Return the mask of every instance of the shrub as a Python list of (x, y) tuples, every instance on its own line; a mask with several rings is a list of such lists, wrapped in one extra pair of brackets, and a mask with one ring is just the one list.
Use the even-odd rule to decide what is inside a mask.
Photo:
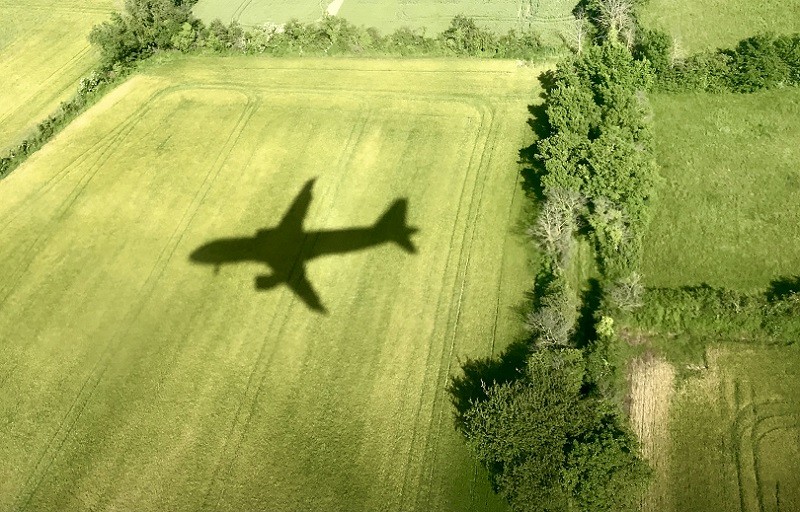
[(743, 294), (731, 290), (703, 285), (676, 289), (649, 289), (644, 293), (643, 307), (632, 314), (631, 318), (636, 325), (646, 330), (677, 335), (687, 335), (694, 338), (715, 340), (744, 341), (780, 345), (791, 344), (800, 339), (800, 294), (791, 293), (781, 298), (770, 299), (768, 294)]
[(649, 61), (653, 69), (656, 74), (661, 74), (668, 70), (671, 65), (672, 39), (666, 32), (659, 30), (644, 29), (639, 31), (637, 35), (637, 40), (633, 48), (633, 54), (636, 59)]
[(601, 401), (583, 394), (585, 367), (582, 353), (577, 350), (536, 351), (529, 358), (524, 378), (489, 386), (484, 399), (466, 413), (461, 430), (471, 450), (489, 471), (491, 480), (498, 493), (506, 498), (514, 511), (560, 511), (577, 510), (610, 511), (633, 510), (649, 476), (647, 467), (638, 454), (637, 442), (614, 411), (603, 406)]
[(578, 318), (577, 303), (574, 291), (571, 290), (565, 278), (559, 272), (548, 284), (542, 296), (538, 298), (538, 305), (526, 317), (526, 326), (533, 335), (537, 345), (541, 347), (554, 346), (568, 346)]
[(731, 72), (729, 76), (729, 85), (732, 90), (738, 92), (752, 92), (762, 89), (772, 88), (789, 80), (789, 67), (782, 59), (774, 36), (769, 34), (762, 34), (740, 41), (736, 48), (729, 52), (731, 59)]

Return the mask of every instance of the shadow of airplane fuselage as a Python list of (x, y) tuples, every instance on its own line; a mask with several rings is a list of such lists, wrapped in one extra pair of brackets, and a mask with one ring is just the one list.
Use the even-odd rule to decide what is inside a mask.
[(409, 237), (418, 229), (406, 225), (407, 199), (396, 200), (385, 213), (371, 226), (337, 230), (303, 231), (303, 225), (312, 197), (313, 179), (307, 182), (279, 224), (274, 228), (258, 230), (254, 237), (240, 238), (225, 238), (213, 241), (200, 247), (191, 254), (190, 260), (200, 264), (213, 265), (218, 270), (221, 265), (248, 262), (264, 263), (271, 268), (272, 274), (257, 276), (255, 285), (258, 290), (267, 290), (284, 283), (311, 309), (322, 313), (326, 311), (306, 274), (305, 263), (312, 259), (325, 256), (359, 251), (391, 242), (395, 243), (409, 253), (415, 253), (416, 249)]

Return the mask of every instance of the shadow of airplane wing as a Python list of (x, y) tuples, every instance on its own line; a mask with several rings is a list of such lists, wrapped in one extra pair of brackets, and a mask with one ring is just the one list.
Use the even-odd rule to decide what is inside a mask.
[(301, 234), (303, 229), (303, 224), (308, 212), (309, 207), (312, 200), (312, 191), (315, 179), (308, 180), (291, 205), (276, 228), (277, 231)]
[(269, 276), (258, 276), (256, 280), (256, 290), (268, 290), (275, 287), (280, 284), (286, 284), (298, 298), (299, 298), (312, 310), (325, 314), (328, 312), (322, 304), (319, 296), (308, 279), (304, 267), (300, 267), (291, 278), (287, 279), (282, 278), (274, 274)]

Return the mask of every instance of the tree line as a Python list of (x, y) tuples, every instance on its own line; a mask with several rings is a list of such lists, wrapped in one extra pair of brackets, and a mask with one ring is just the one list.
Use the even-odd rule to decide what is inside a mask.
[[(650, 206), (659, 176), (653, 150), (652, 114), (647, 99), (647, 91), (728, 91), (745, 93), (775, 87), (800, 85), (800, 34), (776, 36), (768, 33), (745, 39), (734, 48), (700, 53), (684, 59), (675, 58), (668, 34), (640, 27), (636, 10), (645, 0), (582, 0), (576, 10), (575, 54), (561, 61), (554, 72), (544, 75), (544, 103), (530, 123), (539, 140), (520, 154), (529, 165), (525, 175), (537, 213), (527, 233), (545, 256), (525, 319), (530, 336), (512, 345), (498, 358), (467, 361), (449, 386), (456, 412), (456, 425), (476, 458), (488, 469), (493, 487), (517, 511), (612, 511), (635, 510), (651, 476), (622, 408), (620, 390), (625, 386), (617, 327), (626, 323), (703, 340), (724, 338), (774, 344), (788, 344), (800, 334), (800, 285), (797, 278), (778, 282), (765, 294), (745, 294), (706, 286), (644, 290), (640, 271), (643, 235), (651, 218)], [(578, 237), (590, 241), (601, 277), (586, 291), (574, 289), (574, 255)]]
[[(545, 257), (533, 290), (533, 301), (524, 319), (530, 335), (496, 360), (468, 361), (449, 387), (457, 412), (456, 423), (472, 452), (488, 470), (494, 488), (517, 511), (635, 511), (652, 473), (640, 453), (638, 440), (630, 430), (619, 396), (621, 372), (615, 365), (618, 342), (614, 321), (620, 312), (641, 306), (642, 290), (639, 274), (642, 235), (650, 218), (649, 209), (658, 170), (653, 156), (651, 114), (645, 93), (654, 81), (654, 67), (644, 59), (636, 59), (631, 50), (630, 25), (635, 17), (614, 0), (586, 3), (581, 6), (592, 25), (587, 43), (543, 77), (544, 103), (532, 121), (539, 141), (521, 153), (533, 171), (527, 178), (538, 213), (528, 232)], [(601, 276), (587, 292), (575, 288), (575, 249), (579, 236), (591, 242)]]
[(114, 14), (111, 19), (95, 27), (89, 38), (101, 50), (103, 63), (107, 67), (133, 62), (161, 50), (177, 50), (183, 52), (206, 51), (221, 53), (265, 54), (278, 56), (291, 55), (350, 55), (355, 54), (405, 56), (467, 56), (489, 58), (533, 59), (541, 57), (548, 51), (535, 33), (511, 31), (500, 35), (479, 26), (470, 17), (456, 16), (446, 30), (433, 36), (426, 35), (424, 30), (415, 30), (405, 27), (383, 36), (376, 28), (355, 25), (340, 17), (324, 15), (317, 21), (304, 23), (294, 19), (284, 24), (270, 23), (246, 28), (235, 22), (226, 24), (217, 19), (207, 24), (191, 15), (191, 3), (178, 0), (127, 0), (123, 12)]
[(139, 63), (160, 52), (167, 52), (294, 56), (312, 55), (321, 56), (348, 55), (397, 56), (444, 56), (492, 58), (541, 59), (558, 51), (543, 45), (536, 33), (511, 31), (501, 35), (477, 25), (473, 19), (457, 15), (446, 30), (434, 36), (426, 36), (425, 31), (402, 28), (383, 36), (377, 29), (353, 25), (345, 19), (325, 15), (320, 20), (307, 23), (291, 20), (284, 25), (268, 24), (246, 29), (235, 22), (225, 24), (217, 19), (207, 24), (192, 15), (191, 9), (197, 0), (126, 0), (122, 11), (112, 13), (110, 19), (94, 27), (88, 39), (100, 52), (100, 65), (80, 81), (76, 95), (64, 102), (50, 115), (37, 126), (34, 132), (0, 158), (0, 179), (7, 175), (116, 84), (134, 71)]

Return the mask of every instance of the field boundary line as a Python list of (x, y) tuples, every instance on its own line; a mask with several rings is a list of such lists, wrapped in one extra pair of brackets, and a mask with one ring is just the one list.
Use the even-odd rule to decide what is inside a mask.
[[(480, 172), (475, 178), (481, 182), (475, 184), (468, 211), (468, 219), (467, 230), (464, 234), (466, 252), (459, 256), (464, 259), (463, 264), (459, 264), (462, 268), (455, 311), (450, 310), (453, 316), (450, 340), (446, 355), (442, 353), (444, 358), (440, 366), (440, 373), (437, 377), (437, 390), (432, 409), (433, 413), (430, 422), (432, 426), (435, 422), (435, 428), (428, 429), (426, 440), (426, 451), (431, 451), (431, 458), (428, 465), (429, 471), (427, 477), (428, 483), (426, 487), (430, 493), (437, 454), (436, 450), (430, 450), (431, 440), (440, 436), (445, 414), (447, 407), (442, 402), (445, 396), (447, 385), (450, 379), (453, 361), (453, 353), (455, 348), (461, 316), (462, 307), (472, 260), (472, 255), (477, 227), (483, 200), (484, 192), (491, 173), (491, 165), (500, 132), (497, 125), (495, 111), (492, 105), (486, 104), (490, 126), (480, 154), (478, 166)], [(418, 494), (418, 506), (424, 506), (425, 499), (421, 504), (422, 495)], [(446, 368), (442, 374), (441, 368)], [(500, 262), (502, 267), (502, 258)]]

